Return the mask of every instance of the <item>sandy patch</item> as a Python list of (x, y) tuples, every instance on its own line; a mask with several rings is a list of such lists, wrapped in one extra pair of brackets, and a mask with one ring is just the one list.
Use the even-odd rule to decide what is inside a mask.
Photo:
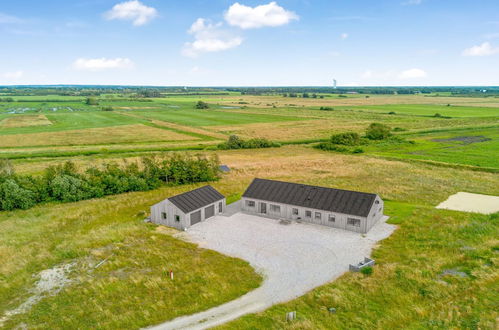
[(302, 295), (316, 287), (331, 281), (348, 271), (349, 264), (361, 261), (370, 254), (377, 242), (389, 236), (396, 227), (385, 223), (386, 218), (375, 225), (368, 234), (364, 235), (344, 230), (306, 223), (294, 223), (283, 225), (278, 221), (240, 213), (230, 213), (225, 216), (217, 216), (191, 227), (177, 236), (196, 243), (203, 248), (212, 249), (227, 255), (247, 260), (265, 279), (262, 286), (235, 300), (203, 312), (178, 318), (155, 327), (153, 329), (204, 329), (222, 324), (246, 314), (261, 311), (275, 304), (288, 301)]
[(0, 327), (2, 327), (5, 322), (13, 316), (27, 312), (32, 307), (47, 295), (55, 295), (66, 285), (70, 282), (67, 276), (75, 263), (65, 264), (66, 265), (57, 266), (51, 269), (44, 270), (37, 275), (41, 278), (31, 290), (32, 295), (16, 308), (8, 311), (0, 318)]
[(478, 194), (463, 192), (459, 192), (451, 196), (445, 201), (440, 204), (435, 208), (440, 209), (444, 209), (467, 212), (472, 212), (486, 214), (491, 214), (499, 211), (499, 196), (492, 196), (488, 195)]

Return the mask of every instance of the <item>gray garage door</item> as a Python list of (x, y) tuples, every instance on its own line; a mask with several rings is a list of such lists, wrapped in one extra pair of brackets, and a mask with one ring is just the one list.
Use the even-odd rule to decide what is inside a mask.
[(193, 225), (201, 221), (201, 210), (198, 211), (193, 213), (192, 213), (190, 217), (191, 223), (191, 225)]
[(213, 205), (211, 206), (210, 206), (206, 208), (205, 209), (205, 219), (207, 219), (213, 216), (214, 216), (214, 205)]

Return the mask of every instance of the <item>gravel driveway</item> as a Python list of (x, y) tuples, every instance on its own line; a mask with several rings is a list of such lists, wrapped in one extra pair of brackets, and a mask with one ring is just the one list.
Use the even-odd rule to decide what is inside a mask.
[(335, 279), (348, 270), (349, 264), (362, 261), (365, 256), (369, 256), (374, 245), (391, 234), (396, 227), (385, 223), (386, 217), (375, 225), (368, 234), (363, 236), (357, 233), (312, 224), (294, 223), (287, 225), (280, 224), (279, 221), (241, 213), (225, 216), (217, 216), (193, 226), (177, 236), (195, 243), (201, 247), (211, 249), (227, 255), (247, 260), (265, 278), (262, 286), (233, 301), (200, 313), (181, 317), (154, 327), (154, 329), (203, 329), (215, 326), (237, 318), (245, 314), (261, 311), (275, 304), (288, 301), (304, 294), (314, 288)]

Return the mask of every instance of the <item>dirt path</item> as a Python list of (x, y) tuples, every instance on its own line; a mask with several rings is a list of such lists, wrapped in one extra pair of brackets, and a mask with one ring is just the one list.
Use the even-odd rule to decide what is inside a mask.
[(224, 254), (247, 260), (265, 279), (262, 286), (235, 300), (200, 313), (181, 317), (154, 327), (151, 329), (205, 329), (225, 323), (246, 314), (262, 311), (275, 304), (285, 302), (300, 296), (316, 287), (335, 279), (347, 271), (349, 264), (357, 262), (370, 255), (372, 249), (377, 242), (389, 236), (396, 227), (380, 221), (366, 236), (352, 232), (311, 224), (298, 224), (282, 225), (277, 221), (239, 213), (228, 216), (218, 216), (189, 228), (185, 233), (180, 233), (179, 237), (197, 243), (203, 248), (213, 249)]

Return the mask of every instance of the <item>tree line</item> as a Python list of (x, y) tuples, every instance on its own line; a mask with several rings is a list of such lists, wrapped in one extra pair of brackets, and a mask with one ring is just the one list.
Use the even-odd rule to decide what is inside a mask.
[(207, 157), (202, 155), (174, 154), (143, 157), (136, 161), (107, 162), (99, 166), (93, 166), (83, 170), (78, 167), (74, 162), (68, 161), (60, 165), (49, 166), (39, 176), (27, 175), (17, 175), (9, 160), (0, 160), (0, 210), (28, 209), (40, 203), (53, 201), (66, 202), (74, 202), (82, 200), (135, 191), (145, 191), (155, 189), (162, 185), (179, 185), (200, 182), (215, 181), (219, 179), (220, 170), (219, 169), (220, 163), (217, 156)]

